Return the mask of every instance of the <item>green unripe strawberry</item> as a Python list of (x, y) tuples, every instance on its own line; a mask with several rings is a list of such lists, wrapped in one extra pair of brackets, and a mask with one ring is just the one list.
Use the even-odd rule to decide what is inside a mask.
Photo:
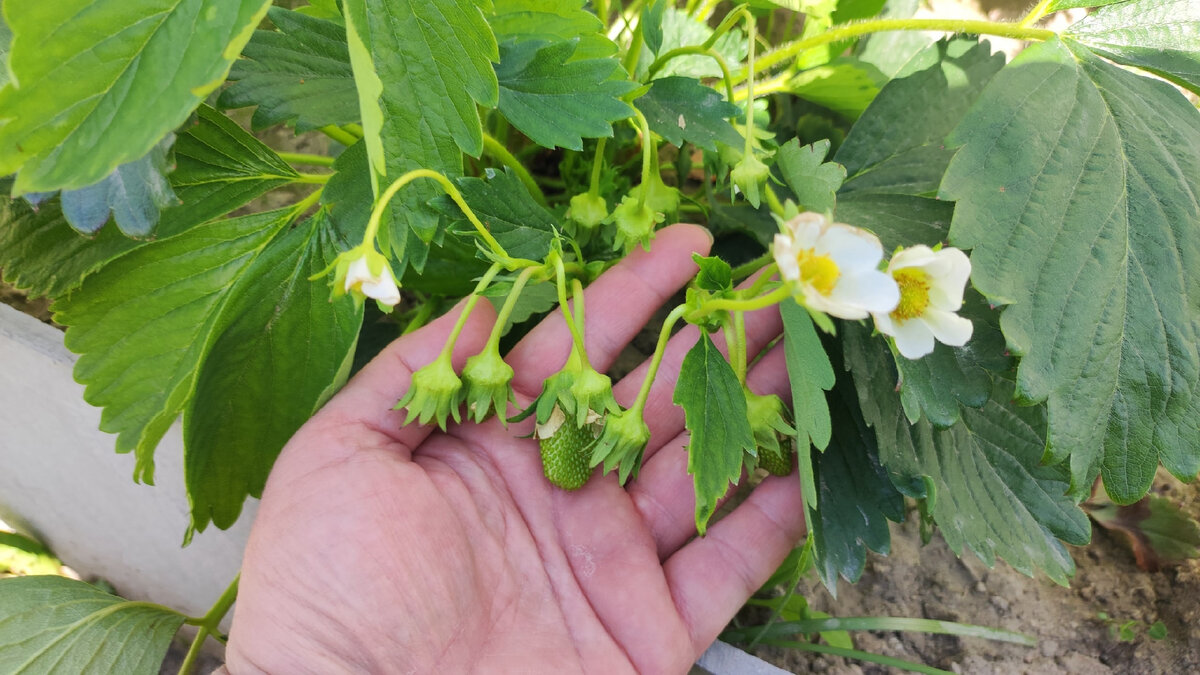
[(565, 490), (574, 490), (584, 486), (591, 474), (591, 446), (596, 441), (590, 425), (579, 427), (567, 419), (548, 437), (539, 440), (544, 473), (551, 483)]
[(773, 447), (760, 445), (757, 450), (758, 454), (758, 465), (771, 474), (777, 476), (786, 476), (791, 474), (793, 470), (792, 457), (794, 449), (792, 443), (786, 442), (781, 445), (777, 445)]

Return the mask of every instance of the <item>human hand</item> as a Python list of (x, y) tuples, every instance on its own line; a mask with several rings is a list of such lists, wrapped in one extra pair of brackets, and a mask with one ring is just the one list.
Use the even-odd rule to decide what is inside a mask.
[[(670, 401), (680, 363), (697, 335), (691, 326), (672, 339), (644, 415), (652, 433), (640, 476), (623, 488), (614, 475), (596, 476), (578, 491), (564, 492), (543, 477), (538, 443), (527, 438), (532, 421), (504, 428), (498, 420), (451, 425), (444, 434), (431, 425), (400, 426), (404, 413), (390, 409), (408, 387), (411, 373), (437, 356), (461, 307), (385, 349), (291, 439), (272, 470), (245, 555), (227, 656), (231, 673), (410, 672), (414, 673), (513, 672), (683, 673), (804, 534), (802, 499), (797, 477), (768, 478), (738, 507), (695, 539), (693, 482), (688, 474), (683, 413)], [(679, 225), (660, 230), (649, 253), (637, 250), (586, 290), (588, 354), (602, 372), (665, 300), (695, 274), (692, 251), (706, 252), (711, 241), (701, 228)], [(538, 395), (542, 381), (564, 363), (572, 341), (560, 313), (555, 312), (526, 336), (508, 356), (520, 405)], [(456, 343), (455, 368), (482, 347), (495, 316), (489, 303), (480, 302)], [(760, 393), (780, 393), (787, 383), (781, 344), (750, 370), (749, 385)], [(772, 308), (747, 315), (748, 353), (757, 354), (780, 330), (778, 311)], [(614, 387), (618, 402), (630, 404), (645, 372), (645, 364)]]

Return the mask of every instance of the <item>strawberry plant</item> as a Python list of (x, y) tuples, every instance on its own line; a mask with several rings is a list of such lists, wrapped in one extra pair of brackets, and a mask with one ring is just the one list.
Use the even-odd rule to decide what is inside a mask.
[[(813, 566), (828, 587), (861, 575), (868, 549), (884, 553), (908, 498), (954, 549), (1066, 583), (1074, 569), (1065, 544), (1086, 544), (1091, 527), (1079, 505), (1100, 476), (1113, 505), (1133, 504), (1145, 495), (1160, 464), (1185, 481), (1200, 472), (1200, 115), (1200, 5), (1190, 0), (1042, 0), (1018, 23), (915, 17), (916, 0), (753, 0), (737, 7), (709, 1), (316, 0), (295, 9), (260, 0), (3, 0), (0, 49), (0, 265), (9, 284), (52, 299), (69, 348), (80, 355), (74, 372), (139, 482), (154, 483), (156, 444), (181, 415), (192, 533), (237, 522), (246, 498), (259, 497), (281, 447), (381, 343), (423, 325), (461, 300), (464, 308), (440, 355), (415, 373), (400, 401), (408, 424), (474, 424), (496, 416), (537, 436), (548, 480), (569, 491), (591, 480), (636, 481), (650, 435), (645, 403), (675, 328), (698, 325), (699, 337), (672, 377), (690, 436), (686, 469), (694, 481), (696, 532), (702, 536), (731, 487), (756, 470), (795, 475), (803, 490)], [(214, 635), (235, 588), (205, 617), (190, 618), (57, 579), (0, 580), (6, 623), (0, 615), (0, 663), (86, 663), (112, 631), (122, 635), (121, 672), (153, 671), (176, 629), (187, 621)], [(652, 247), (657, 229), (676, 221), (701, 222), (715, 235), (713, 255), (696, 257), (696, 277), (662, 323), (637, 396), (622, 400), (588, 357), (586, 287), (633, 251)], [(548, 312), (560, 312), (572, 336), (571, 354), (531, 402), (516, 396), (502, 346)], [(747, 341), (748, 315), (779, 312), (790, 397), (753, 392), (747, 377), (764, 347)], [(483, 350), (457, 371), (450, 358), (462, 328), (480, 302), (494, 303), (498, 317)], [(246, 108), (252, 132), (275, 127), (328, 138), (328, 153), (307, 154), (271, 147), (230, 118)], [(1050, 11), (1096, 6), (1087, 17), (1058, 32), (1038, 26)], [(982, 39), (990, 35), (1028, 42), (1010, 62)], [(260, 211), (258, 198), (274, 191), (290, 196), (284, 207)], [(31, 620), (72, 603), (73, 620)]]

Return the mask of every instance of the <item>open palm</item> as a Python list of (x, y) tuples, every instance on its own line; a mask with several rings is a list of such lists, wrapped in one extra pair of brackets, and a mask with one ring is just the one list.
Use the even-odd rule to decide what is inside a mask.
[[(289, 442), (272, 471), (247, 549), (227, 656), (230, 672), (555, 672), (685, 672), (747, 598), (776, 567), (804, 532), (800, 490), (795, 477), (769, 479), (703, 538), (695, 538), (691, 479), (687, 474), (682, 412), (670, 400), (682, 356), (697, 337), (692, 328), (672, 340), (645, 413), (653, 435), (639, 479), (622, 488), (613, 476), (597, 477), (575, 493), (556, 489), (543, 478), (537, 442), (524, 438), (529, 422), (506, 429), (498, 422), (452, 425), (445, 434), (430, 426), (401, 426), (401, 413), (389, 409), (408, 387), (411, 372), (434, 359), (459, 311), (389, 345)], [(593, 364), (603, 371), (664, 300), (695, 274), (690, 252), (706, 250), (710, 240), (700, 227), (674, 226), (659, 232), (652, 251), (634, 253), (587, 288), (587, 344)], [(557, 312), (527, 336), (506, 358), (516, 371), (514, 387), (523, 404), (540, 391), (541, 381), (565, 362), (571, 339)], [(455, 367), (482, 347), (495, 316), (488, 303), (479, 303), (456, 345)], [(751, 388), (772, 393), (786, 384), (781, 353), (768, 353), (750, 374)], [(747, 317), (752, 355), (780, 331), (774, 310)], [(619, 402), (631, 403), (645, 367), (615, 387)]]

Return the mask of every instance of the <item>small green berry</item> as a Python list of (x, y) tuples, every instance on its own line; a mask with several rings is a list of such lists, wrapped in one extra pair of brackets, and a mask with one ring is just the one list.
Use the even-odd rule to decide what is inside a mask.
[(556, 409), (548, 424), (539, 426), (535, 434), (539, 439), (540, 450), (544, 474), (551, 483), (565, 490), (574, 490), (584, 486), (591, 474), (591, 447), (596, 441), (591, 425), (577, 426), (564, 415), (560, 410)]

